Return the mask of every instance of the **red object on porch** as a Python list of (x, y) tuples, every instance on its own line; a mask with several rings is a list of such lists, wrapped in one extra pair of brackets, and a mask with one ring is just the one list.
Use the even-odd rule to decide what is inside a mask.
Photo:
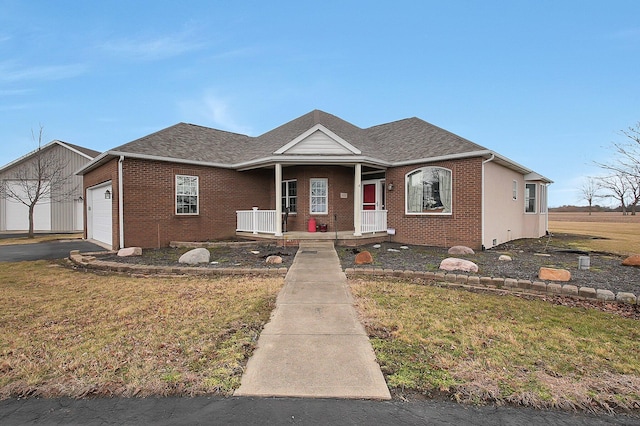
[(316, 232), (316, 219), (313, 217), (312, 216), (309, 220), (308, 227), (308, 232)]

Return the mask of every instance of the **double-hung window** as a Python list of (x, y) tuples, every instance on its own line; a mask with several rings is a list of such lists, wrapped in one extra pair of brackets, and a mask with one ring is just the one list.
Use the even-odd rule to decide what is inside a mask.
[(282, 212), (286, 211), (287, 208), (290, 213), (297, 213), (297, 180), (288, 180), (282, 182)]
[(328, 180), (325, 178), (311, 178), (310, 181), (310, 213), (315, 214), (328, 214)]
[(176, 214), (181, 215), (195, 215), (199, 214), (199, 180), (198, 176), (176, 175)]
[(525, 186), (525, 213), (536, 213), (536, 184), (532, 183), (526, 183)]

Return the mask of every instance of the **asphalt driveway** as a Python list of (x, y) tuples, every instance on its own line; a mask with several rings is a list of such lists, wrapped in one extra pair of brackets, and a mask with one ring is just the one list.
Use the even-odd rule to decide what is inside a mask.
[(479, 407), (467, 406), (446, 401), (422, 401), (416, 402), (320, 399), (195, 397), (191, 398), (105, 398), (74, 400), (70, 399), (13, 399), (0, 401), (0, 424), (67, 424), (90, 425), (123, 424), (138, 425), (142, 424), (165, 425), (188, 424), (241, 424), (245, 425), (288, 424), (322, 425), (326, 424), (347, 425), (385, 424), (406, 425), (422, 424), (437, 425), (568, 425), (638, 425), (638, 419), (624, 416), (596, 416), (580, 413), (493, 406)]
[(82, 252), (89, 252), (104, 251), (105, 249), (100, 246), (84, 240), (75, 240), (71, 241), (67, 240), (65, 241), (55, 241), (27, 244), (20, 244), (0, 246), (0, 262), (6, 262), (27, 261), (40, 260), (59, 259), (68, 257), (71, 250), (79, 250)]

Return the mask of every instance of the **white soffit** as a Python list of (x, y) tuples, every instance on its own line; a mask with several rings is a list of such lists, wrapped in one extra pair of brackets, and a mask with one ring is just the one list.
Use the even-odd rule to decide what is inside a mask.
[(293, 140), (274, 152), (274, 154), (313, 155), (360, 155), (361, 151), (341, 138), (330, 130), (320, 124), (317, 124)]

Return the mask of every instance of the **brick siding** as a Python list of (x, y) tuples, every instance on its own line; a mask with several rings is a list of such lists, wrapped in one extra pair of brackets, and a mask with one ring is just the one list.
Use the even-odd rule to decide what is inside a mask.
[[(469, 158), (460, 160), (421, 164), (388, 169), (386, 173), (386, 184), (393, 183), (395, 188), (391, 191), (387, 190), (386, 199), (388, 214), (388, 227), (397, 230), (393, 240), (401, 243), (445, 247), (456, 245), (463, 245), (476, 249), (480, 249), (482, 245), (482, 218), (481, 213), (482, 191), (482, 158)], [(405, 215), (405, 174), (424, 166), (439, 166), (452, 170), (452, 215)]]
[[(124, 191), (123, 199), (125, 242), (127, 246), (154, 247), (167, 247), (170, 241), (204, 241), (234, 238), (237, 210), (249, 210), (255, 206), (261, 209), (275, 209), (274, 168), (238, 172), (226, 169), (126, 158), (123, 163)], [(477, 249), (481, 248), (481, 157), (387, 169), (385, 182), (394, 184), (393, 192), (385, 189), (388, 214), (388, 226), (397, 230), (393, 241), (409, 244), (440, 246), (464, 245)], [(353, 230), (353, 190), (354, 168), (339, 166), (283, 166), (283, 180), (297, 179), (297, 214), (289, 216), (287, 231), (306, 231), (309, 219), (313, 216), (318, 223), (328, 224), (328, 232)], [(452, 215), (431, 215), (417, 216), (405, 214), (405, 177), (407, 173), (423, 166), (440, 166), (452, 170), (453, 204)], [(175, 210), (175, 178), (177, 174), (199, 176), (199, 215), (176, 215)], [(111, 179), (113, 186), (113, 204), (112, 217), (113, 247), (119, 247), (117, 158), (83, 176), (85, 189)], [(310, 214), (310, 178), (326, 178), (328, 182), (328, 215)], [(347, 194), (347, 198), (342, 198), (340, 193)]]

